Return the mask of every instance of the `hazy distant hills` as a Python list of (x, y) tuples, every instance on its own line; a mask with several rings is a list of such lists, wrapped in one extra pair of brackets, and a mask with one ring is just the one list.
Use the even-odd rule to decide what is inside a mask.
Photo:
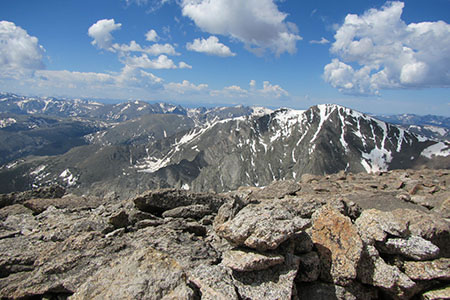
[[(423, 166), (450, 167), (449, 144), (430, 139), (399, 126), (386, 123), (372, 117), (338, 105), (317, 105), (305, 111), (287, 109), (271, 110), (241, 106), (209, 109), (204, 108), (190, 109), (163, 103), (153, 104), (136, 101), (113, 105), (81, 100), (68, 100), (29, 98), (8, 94), (0, 94), (0, 131), (2, 159), (0, 173), (0, 194), (55, 183), (63, 185), (77, 193), (105, 194), (112, 193), (127, 197), (151, 188), (175, 187), (199, 191), (209, 190), (222, 191), (233, 190), (243, 185), (264, 186), (275, 180), (298, 179), (304, 173), (323, 174), (346, 170), (350, 172), (372, 172), (398, 168), (413, 168)], [(434, 126), (443, 132), (447, 128)]]

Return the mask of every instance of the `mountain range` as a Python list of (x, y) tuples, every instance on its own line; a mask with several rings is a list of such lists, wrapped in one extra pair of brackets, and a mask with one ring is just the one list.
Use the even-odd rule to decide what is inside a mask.
[[(434, 167), (449, 168), (448, 118), (428, 116), (416, 124), (392, 124), (345, 107), (330, 104), (314, 106), (306, 110), (279, 109), (275, 110), (245, 106), (189, 109), (170, 104), (135, 101), (117, 104), (104, 104), (91, 101), (17, 96), (13, 94), (0, 94), (0, 136), (1, 144), (0, 193), (14, 192), (57, 183), (78, 194), (109, 195), (113, 197), (130, 197), (148, 189), (170, 187), (201, 191), (211, 190), (220, 192), (236, 189), (241, 186), (265, 186), (276, 180), (298, 179), (305, 173), (324, 175), (344, 170), (348, 172), (374, 172), (402, 168)], [(396, 122), (409, 119), (397, 117)]]

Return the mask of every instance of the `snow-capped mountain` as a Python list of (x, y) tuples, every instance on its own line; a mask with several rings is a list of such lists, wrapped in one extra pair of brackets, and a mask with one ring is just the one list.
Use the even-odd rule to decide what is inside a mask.
[(199, 191), (208, 190), (223, 191), (235, 189), (242, 185), (263, 186), (275, 180), (298, 179), (305, 173), (320, 174), (332, 173), (344, 170), (351, 172), (374, 172), (400, 168), (411, 168), (425, 165), (444, 168), (450, 167), (450, 148), (448, 143), (434, 141), (356, 111), (336, 105), (317, 105), (305, 111), (281, 109), (275, 111), (240, 107), (221, 109), (189, 111), (186, 115), (158, 116), (148, 116), (120, 123), (87, 136), (91, 144), (74, 148), (62, 155), (29, 159), (5, 166), (0, 170), (1, 192), (21, 189), (57, 182), (71, 188), (75, 192), (101, 194), (114, 191), (123, 196), (129, 196), (150, 188), (175, 187)]

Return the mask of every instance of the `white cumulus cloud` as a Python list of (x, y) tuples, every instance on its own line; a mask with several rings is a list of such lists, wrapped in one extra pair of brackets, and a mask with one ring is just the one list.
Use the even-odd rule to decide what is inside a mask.
[(122, 52), (122, 53), (131, 52), (141, 52), (146, 53), (150, 55), (157, 56), (161, 54), (174, 55), (179, 55), (173, 46), (169, 44), (154, 44), (150, 46), (144, 47), (143, 47), (137, 43), (133, 40), (128, 45), (126, 44), (114, 44), (110, 47), (115, 51)]
[(178, 67), (181, 69), (192, 69), (192, 66), (182, 61), (183, 62), (180, 62)]
[(406, 24), (401, 18), (404, 6), (403, 2), (388, 2), (380, 9), (371, 9), (360, 16), (352, 14), (347, 15), (343, 24), (337, 31), (330, 52), (338, 57), (324, 68), (324, 79), (334, 87), (345, 93), (356, 94), (378, 94), (381, 89), (407, 88), (450, 87), (450, 25), (442, 21)]
[(38, 38), (29, 35), (25, 30), (11, 22), (5, 21), (0, 21), (0, 73), (6, 73), (8, 70), (13, 71), (21, 69), (30, 69), (32, 70), (45, 68), (42, 61), (45, 50), (42, 46), (38, 44)]
[(111, 32), (112, 32), (121, 28), (122, 24), (116, 23), (114, 19), (103, 19), (98, 21), (94, 24), (88, 29), (88, 35), (93, 38), (92, 44), (97, 46), (98, 48), (106, 50), (113, 51), (112, 44), (113, 38)]
[(159, 38), (159, 37), (156, 31), (152, 29), (148, 31), (145, 36), (147, 41), (154, 42), (156, 42)]
[(172, 92), (176, 94), (189, 94), (198, 93), (204, 91), (208, 89), (208, 85), (206, 84), (202, 84), (196, 85), (192, 83), (187, 80), (184, 80), (180, 83), (171, 82), (169, 83), (164, 85), (164, 87), (167, 91)]
[(231, 51), (229, 47), (219, 42), (219, 39), (215, 36), (211, 36), (207, 39), (196, 39), (191, 43), (187, 43), (186, 48), (191, 51), (199, 52), (223, 57), (235, 56), (236, 54)]
[(134, 68), (153, 69), (173, 69), (177, 68), (174, 62), (165, 55), (161, 55), (155, 59), (150, 59), (147, 54), (143, 54), (140, 56), (128, 56), (122, 59), (124, 64)]
[(277, 6), (274, 0), (184, 0), (180, 3), (183, 15), (191, 18), (200, 29), (212, 34), (218, 34), (230, 36), (243, 42), (249, 51), (262, 55), (267, 48), (278, 56), (286, 52), (292, 54), (296, 52), (296, 42), (302, 38), (298, 35), (298, 30), (295, 24), (286, 22), (287, 14), (279, 11)]

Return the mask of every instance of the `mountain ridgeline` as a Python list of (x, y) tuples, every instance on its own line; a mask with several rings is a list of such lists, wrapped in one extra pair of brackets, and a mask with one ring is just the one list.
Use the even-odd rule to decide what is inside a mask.
[[(56, 124), (83, 124), (85, 130), (76, 130), (73, 147), (67, 146), (59, 151), (43, 155), (43, 151), (55, 143), (54, 136), (39, 140), (43, 148), (39, 153), (27, 152), (21, 156), (11, 155), (4, 159), (0, 172), (0, 193), (18, 191), (58, 183), (75, 193), (130, 197), (148, 189), (171, 187), (200, 191), (212, 190), (219, 192), (233, 190), (245, 185), (252, 186), (265, 186), (276, 180), (299, 179), (305, 172), (319, 175), (334, 173), (344, 170), (348, 172), (374, 172), (392, 169), (425, 167), (450, 168), (450, 149), (448, 142), (431, 139), (350, 109), (336, 105), (322, 105), (314, 106), (305, 111), (286, 109), (271, 110), (245, 107), (187, 109), (167, 104), (152, 104), (138, 101), (109, 105), (79, 100), (69, 101), (50, 99), (27, 99), (10, 95), (0, 100), (0, 107), (3, 112), (0, 133), (2, 138), (7, 130), (11, 140), (18, 134), (34, 137), (29, 131), (37, 128), (13, 130), (24, 116), (42, 117), (51, 116)], [(12, 153), (12, 149), (1, 149), (5, 154)]]

